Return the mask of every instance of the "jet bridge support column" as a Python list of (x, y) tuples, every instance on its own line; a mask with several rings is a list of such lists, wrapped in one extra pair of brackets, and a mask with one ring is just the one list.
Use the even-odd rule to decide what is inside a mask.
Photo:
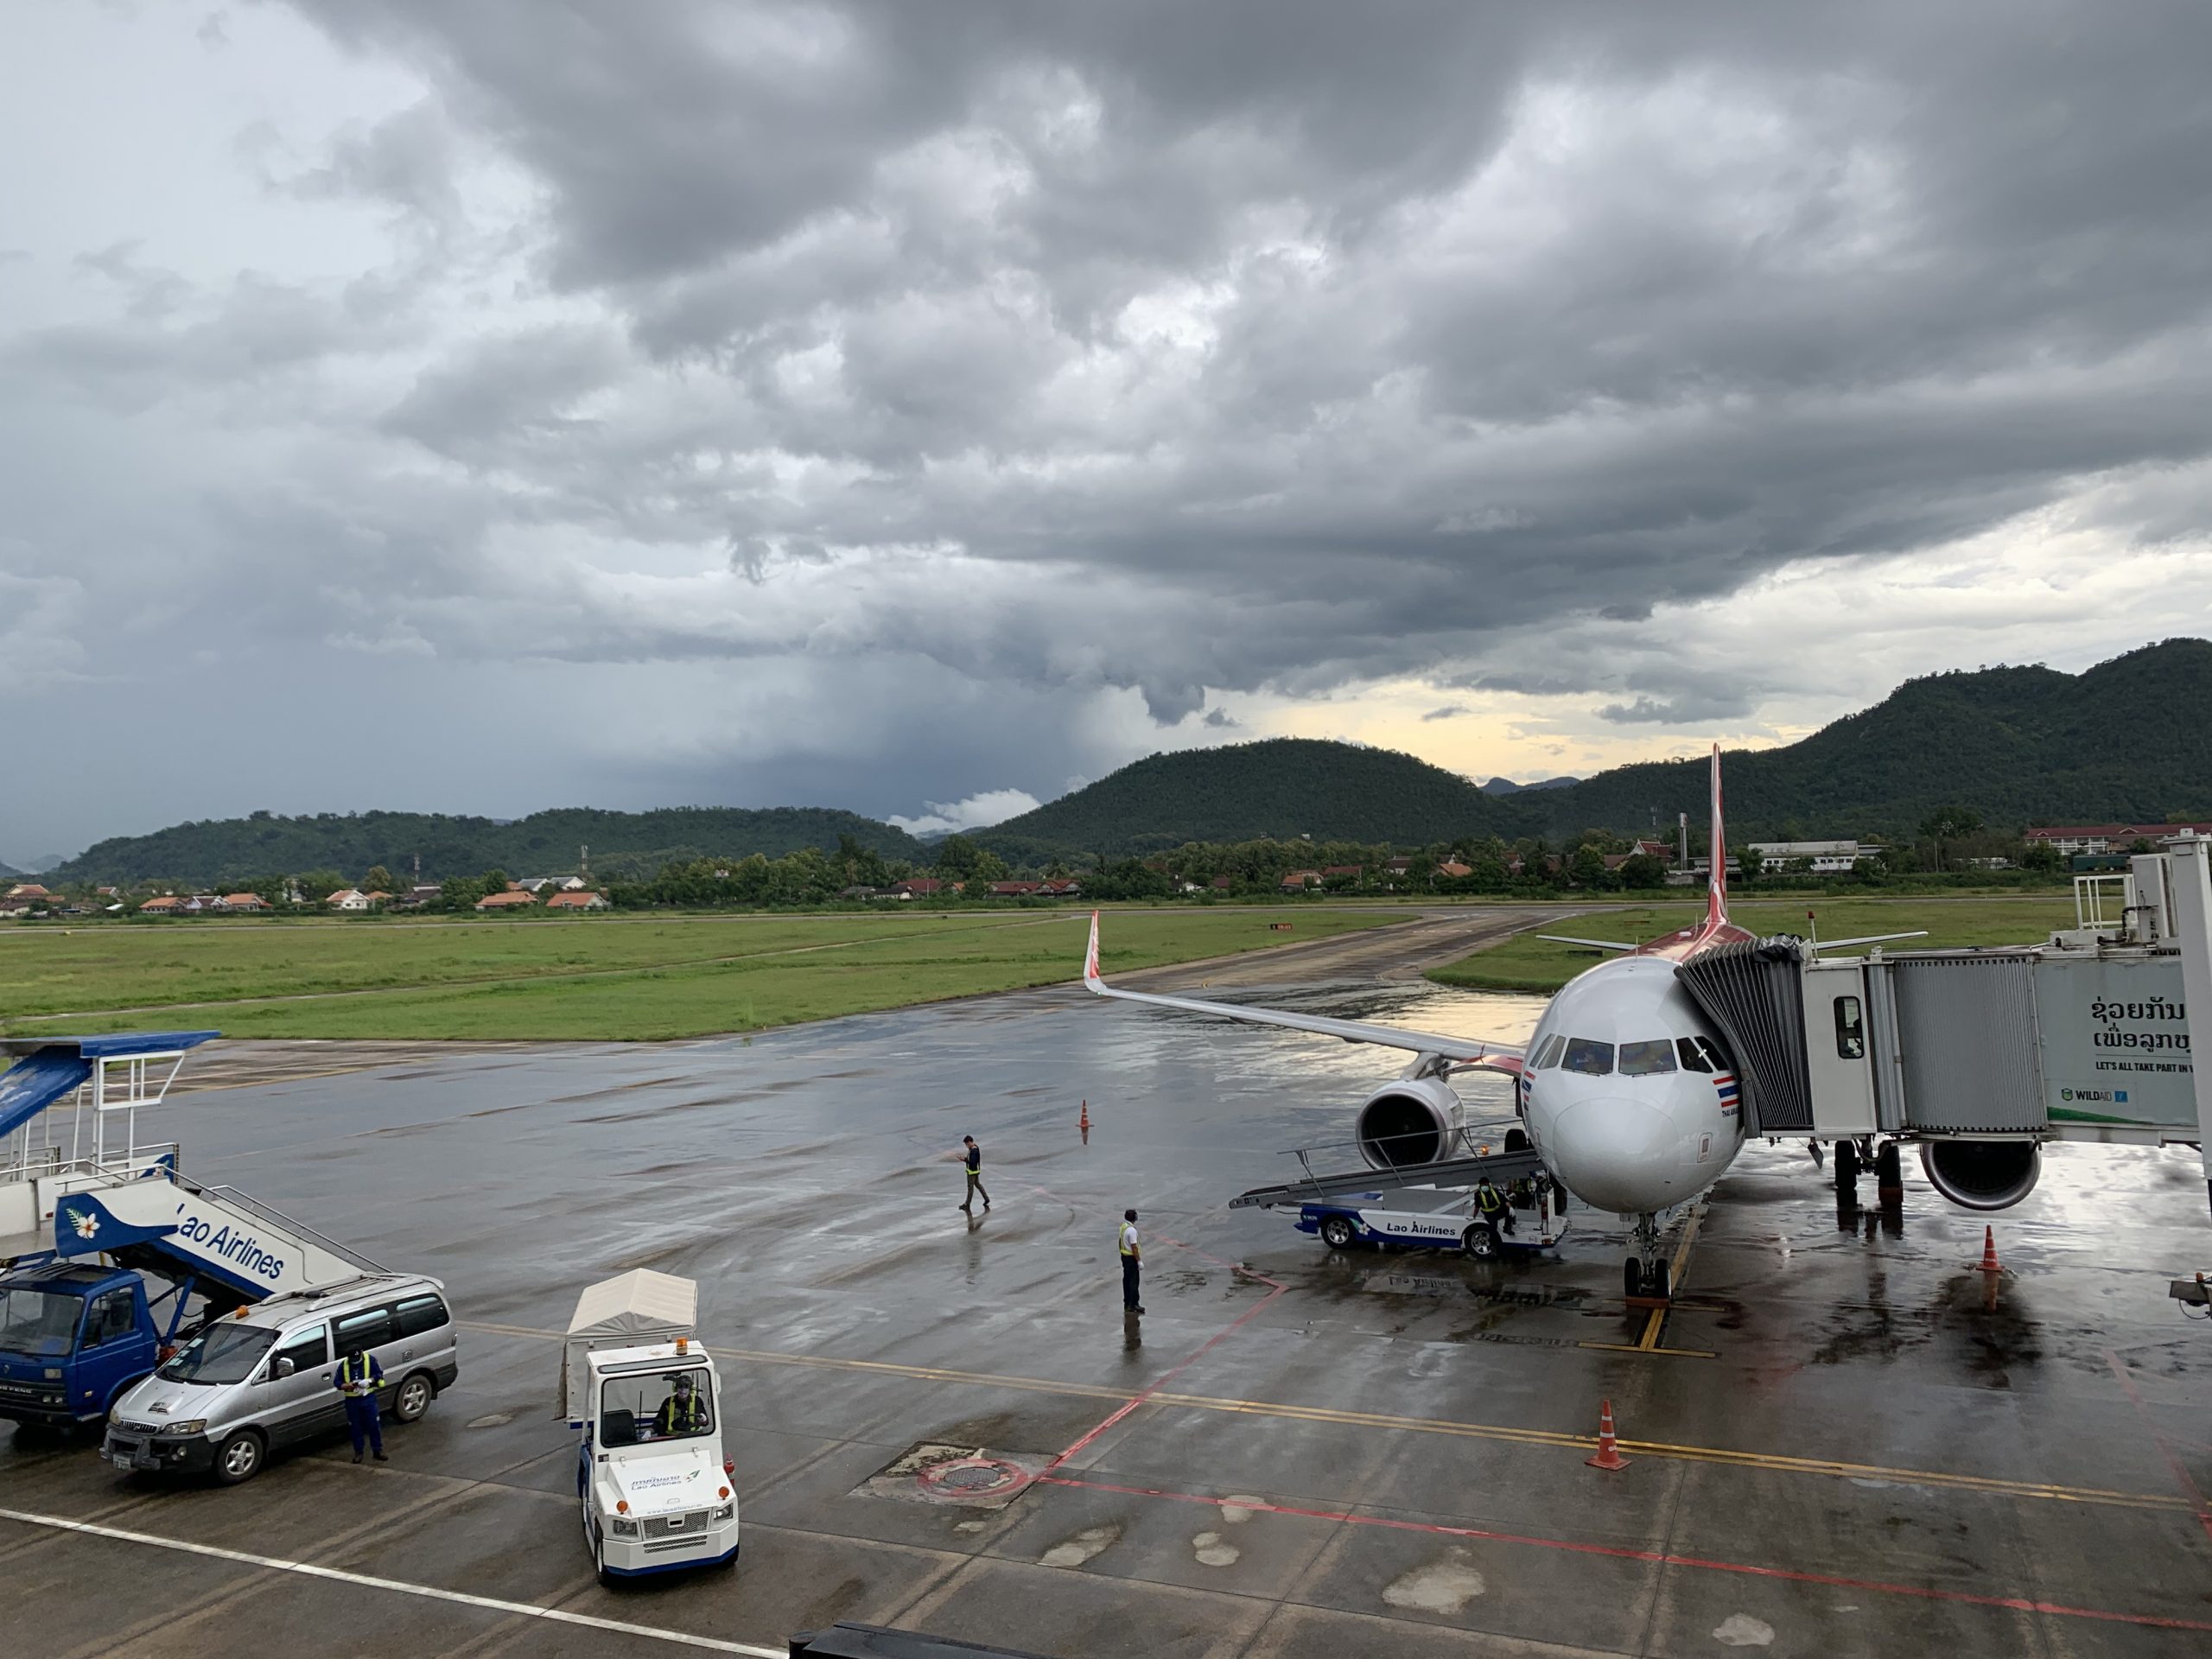
[[(2170, 857), (2171, 925), (2180, 947), (2184, 1002), (2198, 1013), (2197, 1027), (2212, 1038), (2212, 842), (2191, 833), (2165, 842)], [(2209, 1201), (2212, 1203), (2212, 1041), (2203, 1050), (2191, 1049), (2191, 1078), (2196, 1109), (2200, 1153)]]

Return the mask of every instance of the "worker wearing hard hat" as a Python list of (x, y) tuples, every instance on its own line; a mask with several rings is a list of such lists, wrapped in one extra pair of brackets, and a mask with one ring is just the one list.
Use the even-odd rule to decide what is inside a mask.
[(683, 1371), (674, 1376), (671, 1393), (657, 1411), (654, 1422), (655, 1433), (664, 1436), (702, 1433), (711, 1426), (709, 1408), (702, 1393), (696, 1389), (694, 1375)]

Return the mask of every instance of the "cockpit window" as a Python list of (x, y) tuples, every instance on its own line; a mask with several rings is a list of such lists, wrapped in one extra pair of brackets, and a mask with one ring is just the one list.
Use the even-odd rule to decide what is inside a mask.
[(1673, 1072), (1675, 1069), (1673, 1043), (1668, 1038), (1622, 1044), (1619, 1050), (1619, 1071), (1625, 1076), (1646, 1076)]
[(1710, 1039), (1701, 1036), (1686, 1036), (1676, 1039), (1676, 1046), (1683, 1069), (1698, 1073), (1711, 1073), (1727, 1069)]
[(1550, 1069), (1557, 1065), (1566, 1040), (1563, 1035), (1555, 1033), (1548, 1039), (1535, 1063), (1536, 1069)]
[(1564, 1055), (1564, 1069), (1586, 1075), (1602, 1076), (1610, 1074), (1613, 1069), (1614, 1046), (1611, 1043), (1584, 1039), (1570, 1039), (1567, 1044)]

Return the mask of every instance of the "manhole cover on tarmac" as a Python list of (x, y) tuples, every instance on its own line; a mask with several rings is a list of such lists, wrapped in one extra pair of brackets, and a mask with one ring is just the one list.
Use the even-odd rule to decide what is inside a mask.
[(861, 1494), (988, 1510), (1001, 1507), (1024, 1491), (1046, 1460), (1040, 1458), (992, 1453), (982, 1448), (925, 1443), (909, 1451), (862, 1485)]

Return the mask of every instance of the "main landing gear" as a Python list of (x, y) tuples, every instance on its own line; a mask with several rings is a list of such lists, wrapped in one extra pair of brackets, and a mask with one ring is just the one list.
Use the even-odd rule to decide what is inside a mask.
[(1648, 1214), (1638, 1217), (1636, 1230), (1637, 1254), (1624, 1262), (1624, 1294), (1630, 1299), (1648, 1298), (1663, 1300), (1669, 1297), (1669, 1266), (1661, 1248), (1656, 1216)]
[[(1903, 1185), (1900, 1142), (1890, 1139), (1872, 1150), (1871, 1160), (1876, 1177), (1878, 1205), (1886, 1211), (1902, 1207)], [(1869, 1142), (1847, 1140), (1835, 1142), (1834, 1179), (1839, 1202), (1855, 1207), (1858, 1200), (1858, 1182), (1869, 1158)]]

